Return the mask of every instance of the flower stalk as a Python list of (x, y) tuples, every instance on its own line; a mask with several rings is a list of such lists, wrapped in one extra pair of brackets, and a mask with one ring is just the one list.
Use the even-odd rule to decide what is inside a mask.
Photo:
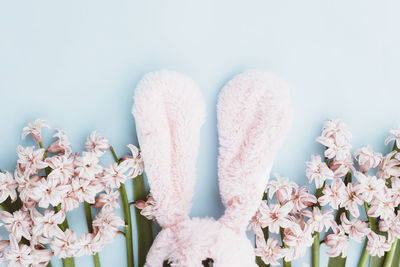
[[(284, 232), (284, 228), (280, 227), (280, 234), (282, 242), (283, 247), (286, 248), (290, 248), (286, 245), (288, 244), (285, 244), (284, 239), (285, 235)], [(291, 267), (291, 262), (284, 261), (286, 260), (284, 258), (283, 260), (283, 266), (286, 267)]]
[(391, 267), (395, 254), (398, 243), (398, 239), (396, 237), (394, 241), (392, 244), (390, 251), (387, 252), (383, 266), (384, 267)]
[(315, 267), (319, 267), (320, 259), (320, 237), (319, 232), (315, 232), (314, 235), (314, 242), (312, 246), (312, 266)]
[[(144, 266), (146, 260), (146, 256), (152, 244), (153, 240), (152, 226), (152, 222), (140, 214), (140, 210), (135, 206), (135, 214), (137, 231), (138, 253), (138, 261), (139, 267)], [(141, 200), (145, 201), (147, 193), (144, 182), (143, 175), (140, 175), (133, 179), (134, 202)]]
[(358, 267), (363, 267), (367, 266), (369, 259), (369, 255), (366, 249), (368, 241), (366, 238), (364, 245), (361, 256), (359, 262)]
[[(74, 257), (70, 257), (68, 258), (62, 258), (62, 261), (63, 267), (75, 267), (75, 262)], [(67, 217), (65, 215), (65, 219), (59, 226), (59, 227), (64, 233), (69, 227)], [(54, 210), (57, 214), (57, 212), (61, 211), (61, 204), (58, 205), (54, 207)], [(48, 167), (46, 167), (45, 172), (47, 177), (51, 171), (52, 170)], [(47, 150), (44, 152), (43, 159), (43, 160), (47, 158), (48, 151)], [(43, 144), (44, 143), (40, 142), (39, 143), (40, 148), (43, 148)]]
[[(320, 244), (321, 244), (320, 240), (320, 236), (319, 232), (314, 232), (313, 238), (314, 236), (314, 241), (312, 245), (312, 266), (315, 267), (319, 267), (320, 261)], [(317, 190), (316, 193), (317, 202), (315, 205), (320, 209), (321, 209), (321, 205), (318, 202), (318, 198), (320, 198), (323, 194), (323, 190), (326, 184), (326, 181), (324, 181), (322, 187)], [(325, 156), (325, 163), (328, 164), (328, 160)]]
[[(127, 195), (126, 188), (124, 184), (121, 184), (119, 190), (121, 198), (123, 212), (125, 224), (125, 234), (126, 244), (127, 262), (127, 266), (130, 267), (134, 267), (134, 254), (133, 250), (132, 227), (132, 223), (130, 207)], [(111, 145), (110, 147), (110, 151), (111, 151), (115, 161), (118, 164), (120, 164), (120, 161), (115, 152), (115, 151)]]
[[(62, 258), (62, 261), (63, 267), (75, 267), (75, 261), (73, 257), (68, 257), (70, 258)], [(66, 216), (65, 219), (60, 225), (59, 223), (59, 227), (64, 233), (68, 228), (69, 230), (69, 226)], [(54, 209), (56, 213), (60, 211), (61, 211), (61, 205), (57, 205), (59, 206), (55, 206)]]
[[(363, 249), (359, 262), (358, 267), (363, 267), (367, 266), (368, 262), (370, 257), (368, 253), (367, 248), (368, 239), (366, 237)], [(369, 206), (367, 202), (364, 202), (364, 204), (365, 212), (369, 222), (369, 226), (371, 230), (371, 231), (376, 232), (376, 224), (374, 219), (368, 215)]]
[[(84, 203), (85, 213), (86, 220), (89, 233), (93, 233), (92, 219), (91, 206), (88, 202), (85, 201)], [(98, 253), (97, 253), (92, 256), (95, 267), (100, 267), (100, 261)]]

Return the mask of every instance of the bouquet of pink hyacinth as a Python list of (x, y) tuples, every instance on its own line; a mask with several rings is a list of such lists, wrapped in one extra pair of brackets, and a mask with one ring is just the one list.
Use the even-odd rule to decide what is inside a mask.
[[(18, 146), (17, 150), (18, 156), (17, 165), (14, 172), (0, 171), (0, 203), (2, 210), (0, 214), (1, 225), (9, 232), (8, 238), (0, 241), (0, 261), (9, 266), (30, 266), (34, 267), (45, 266), (51, 266), (50, 261), (53, 255), (61, 259), (64, 267), (75, 267), (74, 258), (84, 255), (92, 255), (96, 267), (100, 266), (98, 253), (120, 233), (126, 236), (126, 242), (127, 266), (133, 267), (134, 258), (133, 249), (132, 228), (130, 205), (124, 183), (129, 179), (134, 178), (134, 201), (144, 198), (147, 193), (144, 187), (142, 174), (143, 170), (143, 163), (138, 149), (132, 145), (128, 145), (132, 155), (125, 156), (119, 159), (107, 140), (100, 134), (93, 132), (87, 139), (85, 146), (85, 151), (80, 154), (72, 152), (71, 145), (65, 133), (58, 129), (54, 135), (55, 140), (45, 149), (43, 144), (41, 130), (49, 127), (44, 120), (36, 120), (23, 129), (22, 138), (32, 135), (38, 146), (25, 147)], [(82, 202), (85, 210), (88, 232), (78, 236), (74, 230), (68, 228), (67, 213), (80, 207)], [(151, 224), (142, 216), (136, 216), (136, 224), (140, 233), (138, 237), (140, 241), (139, 248), (141, 255), (145, 255), (152, 241)], [(107, 150), (111, 151), (116, 162), (107, 167), (100, 166), (99, 160)], [(120, 201), (122, 205), (124, 218), (120, 218), (115, 214), (115, 210), (120, 208)], [(138, 262), (143, 262), (145, 257), (141, 257)]]
[(323, 126), (322, 135), (315, 140), (325, 146), (324, 156), (316, 154), (311, 156), (311, 161), (306, 163), (306, 174), (310, 183), (314, 182), (317, 190), (314, 196), (306, 186), (299, 186), (285, 178), (277, 177), (267, 185), (262, 203), (251, 223), (251, 228), (255, 233), (257, 262), (259, 266), (278, 265), (281, 259), (285, 267), (290, 266), (292, 260), (303, 257), (308, 247), (312, 247), (312, 266), (319, 267), (320, 245), (323, 244), (328, 247), (326, 252), (330, 258), (328, 266), (345, 266), (350, 239), (364, 243), (364, 248), (359, 260), (359, 267), (366, 266), (370, 260), (370, 266), (399, 266), (400, 250), (397, 244), (400, 237), (400, 155), (399, 151), (400, 143), (400, 129), (391, 131), (391, 136), (385, 140), (386, 145), (394, 141), (393, 151), (384, 156), (380, 153), (374, 152), (370, 145), (356, 150), (352, 157), (351, 150), (351, 134), (346, 126), (338, 120), (329, 120)]
[[(137, 231), (138, 263), (140, 267), (144, 265), (146, 254), (153, 240), (151, 225), (157, 205), (145, 188), (142, 174), (143, 164), (138, 148), (128, 144), (131, 154), (120, 159), (104, 137), (94, 131), (87, 139), (84, 151), (80, 154), (72, 152), (71, 145), (63, 131), (57, 130), (53, 140), (45, 149), (42, 140), (41, 129), (50, 127), (43, 121), (38, 119), (23, 129), (22, 137), (32, 136), (37, 143), (37, 147), (17, 147), (18, 157), (15, 172), (0, 171), (0, 218), (2, 225), (9, 233), (8, 238), (0, 241), (0, 260), (10, 266), (51, 266), (50, 259), (54, 256), (61, 258), (64, 267), (74, 267), (74, 257), (92, 254), (95, 267), (101, 267), (98, 253), (119, 234), (124, 234), (126, 243), (127, 267), (134, 267), (131, 204), (134, 204)], [(322, 134), (316, 140), (325, 147), (324, 155), (313, 154), (310, 161), (306, 163), (306, 175), (310, 183), (315, 183), (316, 193), (304, 186), (300, 186), (286, 178), (278, 176), (267, 184), (262, 202), (250, 225), (255, 234), (255, 249), (258, 266), (280, 265), (281, 261), (285, 267), (291, 266), (291, 261), (303, 257), (308, 248), (312, 247), (312, 266), (320, 267), (320, 245), (327, 246), (328, 266), (345, 266), (350, 239), (365, 245), (358, 266), (394, 266), (400, 266), (400, 246), (397, 241), (400, 236), (400, 130), (392, 130), (384, 144), (394, 143), (392, 151), (385, 156), (376, 152), (368, 145), (351, 153), (351, 134), (346, 126), (338, 120), (330, 120), (323, 124)], [(84, 205), (88, 232), (79, 236), (68, 226), (67, 213)], [(107, 167), (101, 167), (100, 159), (109, 150), (116, 162)], [(129, 202), (124, 182), (133, 177), (133, 201)], [(122, 203), (123, 219), (114, 214)], [(213, 266), (208, 261), (205, 266)]]

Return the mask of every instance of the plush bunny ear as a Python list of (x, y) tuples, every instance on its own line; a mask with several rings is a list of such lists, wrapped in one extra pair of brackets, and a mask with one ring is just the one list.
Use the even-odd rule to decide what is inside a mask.
[(270, 73), (259, 71), (249, 71), (238, 75), (224, 86), (220, 93), (217, 108), (218, 130), (220, 147), (219, 148), (218, 167), (219, 183), (222, 200), (226, 208), (225, 214), (220, 220), (225, 224), (233, 228), (241, 229), (247, 226), (248, 222), (256, 211), (259, 205), (268, 180), (274, 157), (278, 148), (286, 135), (290, 127), (292, 114), (289, 92), (286, 84)]
[(162, 227), (175, 224), (187, 218), (190, 212), (195, 180), (195, 167), (199, 142), (200, 128), (205, 118), (205, 111), (204, 102), (198, 87), (190, 78), (176, 72), (168, 71), (160, 71), (145, 75), (138, 85), (135, 91), (133, 111), (139, 143), (151, 192), (156, 204), (156, 210), (155, 215), (158, 222)]

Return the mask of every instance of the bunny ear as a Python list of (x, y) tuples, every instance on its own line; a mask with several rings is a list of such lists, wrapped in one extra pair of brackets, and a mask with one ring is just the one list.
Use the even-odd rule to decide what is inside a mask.
[(146, 74), (135, 89), (134, 104), (132, 112), (135, 118), (138, 139), (152, 196), (155, 201), (155, 217), (161, 226), (173, 225), (187, 218), (190, 212), (196, 173), (195, 169), (200, 132), (200, 128), (205, 118), (205, 106), (199, 88), (190, 78), (176, 72), (168, 71), (160, 71)]
[(241, 228), (246, 227), (248, 222), (254, 214), (259, 206), (266, 185), (268, 180), (274, 157), (280, 145), (290, 128), (292, 113), (289, 92), (286, 84), (270, 73), (259, 71), (248, 71), (235, 77), (227, 83), (220, 93), (217, 108), (218, 131), (220, 144), (218, 162), (219, 186), (223, 203), (227, 209), (221, 221), (233, 228)]

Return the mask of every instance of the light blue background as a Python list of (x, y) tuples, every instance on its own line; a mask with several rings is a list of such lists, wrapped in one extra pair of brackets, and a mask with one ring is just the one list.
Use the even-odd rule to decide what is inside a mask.
[[(136, 143), (134, 122), (130, 112), (134, 87), (142, 76), (147, 72), (164, 68), (180, 71), (192, 77), (201, 87), (207, 102), (207, 122), (202, 129), (198, 165), (198, 175), (192, 215), (219, 217), (223, 211), (218, 193), (216, 161), (217, 153), (217, 139), (215, 109), (217, 95), (221, 87), (236, 74), (248, 68), (262, 68), (275, 73), (288, 82), (292, 91), (295, 119), (293, 128), (278, 156), (273, 171), (289, 177), (300, 184), (306, 184), (304, 167), (311, 154), (321, 151), (321, 147), (313, 141), (318, 136), (322, 122), (328, 118), (341, 118), (348, 124), (354, 135), (354, 148), (370, 143), (377, 151), (388, 151), (382, 144), (389, 129), (397, 127), (400, 122), (400, 5), (398, 1), (370, 1), (362, 0), (312, 1), (222, 0), (218, 1), (158, 0), (134, 1), (54, 1), (14, 1), (0, 0), (0, 168), (12, 170), (16, 160), (15, 148), (20, 142), (20, 131), (26, 123), (37, 118), (44, 118), (54, 127), (63, 128), (68, 134), (76, 150), (80, 151), (87, 135), (95, 128), (106, 136), (120, 154), (128, 152), (125, 144)], [(124, 239), (120, 237), (100, 253), (102, 266), (125, 266)], [(72, 227), (80, 231), (84, 230), (83, 208), (69, 215)], [(351, 247), (348, 266), (355, 266), (360, 254), (361, 246), (354, 243)], [(92, 266), (91, 257), (77, 258), (77, 266)], [(296, 261), (296, 267), (303, 261), (310, 262), (309, 254), (302, 260)], [(327, 258), (323, 253), (321, 257), (324, 266)]]

